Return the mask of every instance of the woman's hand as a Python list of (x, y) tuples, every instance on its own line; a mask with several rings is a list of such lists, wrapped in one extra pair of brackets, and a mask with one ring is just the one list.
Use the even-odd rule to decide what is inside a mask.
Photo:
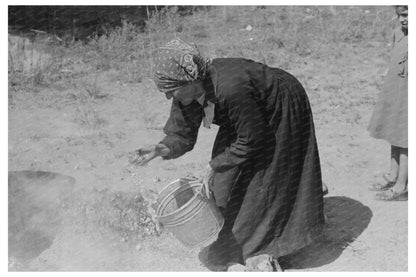
[(129, 162), (132, 164), (140, 166), (144, 166), (145, 165), (153, 159), (159, 156), (168, 156), (170, 151), (168, 147), (163, 144), (157, 144), (155, 145), (148, 145), (129, 153)]
[(204, 187), (206, 196), (209, 198), (210, 198), (210, 188), (212, 187), (213, 179), (215, 172), (211, 167), (209, 164), (208, 165), (203, 174), (202, 182)]

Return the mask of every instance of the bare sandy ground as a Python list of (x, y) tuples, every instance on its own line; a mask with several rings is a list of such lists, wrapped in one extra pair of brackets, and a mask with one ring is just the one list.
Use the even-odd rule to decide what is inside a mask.
[[(198, 176), (209, 160), (211, 149), (217, 128), (201, 129), (196, 147), (193, 151), (176, 160), (167, 161), (155, 160), (146, 167), (135, 167), (128, 164), (127, 153), (145, 144), (157, 143), (163, 136), (162, 128), (168, 116), (170, 104), (155, 88), (150, 79), (137, 84), (119, 83), (111, 71), (87, 78), (97, 78), (97, 85), (102, 96), (86, 101), (80, 100), (85, 90), (79, 86), (64, 90), (52, 87), (39, 88), (35, 91), (14, 93), (9, 105), (9, 171), (27, 170), (53, 172), (57, 174), (14, 179), (12, 189), (9, 182), (9, 206), (19, 214), (9, 219), (9, 227), (16, 228), (8, 235), (15, 247), (9, 248), (9, 270), (58, 271), (207, 271), (197, 259), (198, 249), (189, 249), (183, 246), (169, 233), (164, 231), (158, 236), (149, 222), (149, 229), (137, 229), (131, 214), (133, 199), (141, 194), (150, 202), (160, 189), (173, 180), (188, 175)], [(306, 58), (295, 62), (287, 70), (299, 78), (307, 89), (313, 109), (322, 167), (323, 179), (330, 189), (325, 201), (326, 225), (323, 238), (306, 248), (284, 259), (287, 271), (408, 271), (408, 215), (407, 202), (384, 203), (374, 200), (374, 193), (367, 190), (367, 186), (379, 180), (389, 165), (389, 144), (369, 137), (366, 127), (378, 93), (386, 63), (385, 58), (377, 54), (384, 45), (374, 44), (361, 49), (347, 49), (350, 54), (323, 61)]]

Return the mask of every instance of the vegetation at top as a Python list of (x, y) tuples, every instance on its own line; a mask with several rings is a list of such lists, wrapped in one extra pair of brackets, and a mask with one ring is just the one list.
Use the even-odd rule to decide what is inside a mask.
[(123, 83), (138, 82), (151, 76), (153, 51), (160, 45), (175, 37), (196, 43), (204, 54), (212, 58), (221, 57), (244, 57), (286, 69), (305, 59), (311, 59), (331, 61), (348, 54), (352, 45), (359, 47), (367, 47), (368, 43), (389, 43), (393, 29), (397, 24), (392, 6), (163, 6), (50, 6), (46, 7), (38, 6), (9, 6), (9, 91), (30, 90), (40, 86), (58, 86), (62, 88), (68, 87), (78, 79), (88, 75), (107, 71), (114, 72), (114, 79)]

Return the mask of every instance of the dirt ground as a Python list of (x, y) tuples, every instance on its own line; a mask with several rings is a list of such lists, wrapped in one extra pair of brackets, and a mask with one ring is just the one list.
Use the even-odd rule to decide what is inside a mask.
[[(218, 128), (206, 129), (201, 128), (197, 144), (193, 151), (176, 160), (164, 161), (158, 158), (145, 167), (135, 167), (128, 164), (127, 153), (144, 145), (158, 142), (163, 136), (162, 128), (168, 116), (170, 104), (155, 88), (151, 80), (144, 79), (142, 83), (132, 84), (118, 82), (113, 71), (85, 77), (96, 78), (100, 96), (88, 101), (79, 101), (84, 87), (78, 86), (63, 90), (53, 87), (41, 88), (28, 92), (16, 92), (9, 100), (9, 158), (9, 171), (31, 170), (53, 172), (58, 174), (39, 175), (36, 184), (30, 182), (30, 176), (17, 183), (27, 187), (9, 188), (9, 205), (27, 217), (21, 222), (8, 222), (17, 230), (9, 234), (9, 241), (15, 241), (16, 248), (9, 250), (9, 270), (58, 271), (208, 271), (197, 259), (198, 249), (189, 249), (182, 245), (169, 233), (165, 231), (155, 236), (152, 230), (142, 230), (147, 236), (135, 236), (135, 229), (124, 226), (112, 203), (118, 199), (126, 217), (130, 221), (128, 201), (141, 193), (149, 203), (161, 188), (175, 179), (189, 175), (198, 176), (209, 160), (211, 148)], [(305, 58), (295, 61), (287, 70), (299, 78), (307, 89), (313, 110), (324, 181), (330, 190), (325, 200), (326, 225), (322, 239), (283, 260), (287, 271), (408, 271), (408, 202), (385, 203), (376, 201), (367, 186), (379, 180), (389, 165), (389, 144), (371, 138), (366, 130), (387, 63), (386, 57), (380, 54), (386, 45), (370, 44), (356, 49), (354, 45), (346, 45), (347, 54), (327, 60)], [(38, 211), (39, 203), (48, 203)], [(24, 198), (18, 191), (26, 192)], [(12, 192), (21, 197), (15, 199)]]

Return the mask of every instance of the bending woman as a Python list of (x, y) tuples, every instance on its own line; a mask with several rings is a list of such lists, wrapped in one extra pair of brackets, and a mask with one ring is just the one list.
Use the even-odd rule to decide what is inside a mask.
[(320, 234), (324, 223), (323, 206), (323, 195), (320, 163), (311, 110), (305, 90), (297, 79), (283, 70), (242, 58), (219, 58), (212, 61), (201, 56), (196, 47), (179, 39), (175, 39), (159, 49), (156, 59), (154, 78), (157, 87), (168, 99), (173, 98), (170, 116), (164, 128), (166, 136), (159, 144), (137, 150), (139, 163), (146, 163), (158, 155), (166, 159), (174, 159), (193, 149), (201, 122), (208, 128), (212, 123), (220, 126), (213, 148), (212, 155), (203, 183), (210, 183), (213, 195), (225, 218), (225, 224), (216, 241), (199, 254), (206, 267), (224, 269), (234, 263), (244, 264), (249, 258), (263, 254), (272, 258), (276, 267), (278, 257), (291, 253), (307, 245)]

